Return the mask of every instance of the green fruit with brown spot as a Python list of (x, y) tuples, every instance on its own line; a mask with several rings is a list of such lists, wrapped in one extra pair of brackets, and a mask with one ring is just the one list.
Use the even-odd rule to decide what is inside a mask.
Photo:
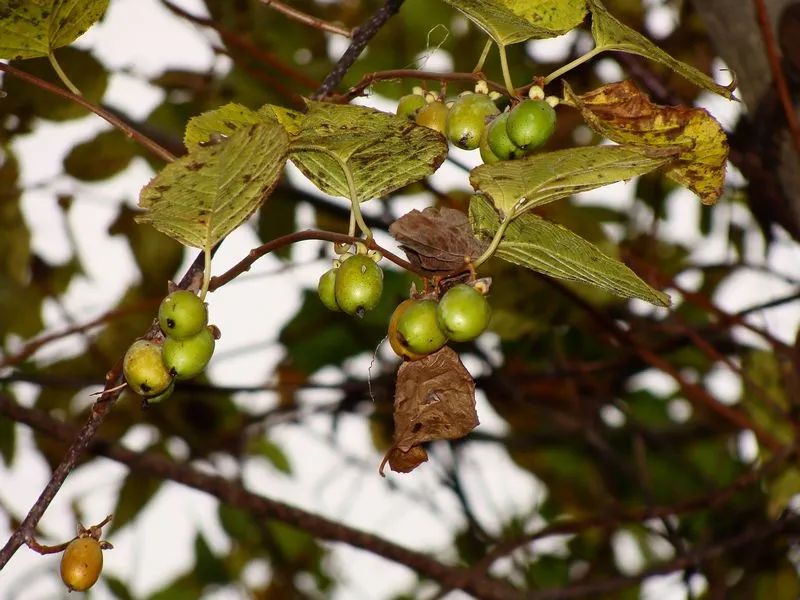
[(336, 303), (341, 310), (347, 314), (362, 317), (366, 312), (375, 308), (381, 297), (383, 286), (383, 273), (379, 266), (367, 255), (354, 255), (346, 259), (340, 266), (336, 275), (334, 290)]
[(483, 131), (489, 117), (499, 114), (499, 110), (487, 94), (472, 93), (457, 97), (448, 114), (446, 134), (448, 138), (454, 145), (467, 150), (472, 150), (478, 148)]
[(172, 382), (172, 377), (162, 361), (162, 347), (149, 340), (136, 340), (128, 349), (123, 360), (123, 374), (126, 381), (131, 390), (145, 397), (157, 396), (166, 390)]

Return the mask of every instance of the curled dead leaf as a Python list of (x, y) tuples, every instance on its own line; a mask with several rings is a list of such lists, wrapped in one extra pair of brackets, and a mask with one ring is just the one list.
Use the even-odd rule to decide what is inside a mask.
[(421, 211), (413, 210), (396, 220), (390, 227), (389, 232), (400, 244), (412, 264), (420, 270), (426, 272), (431, 276), (444, 274), (463, 267), (468, 260), (478, 257), (486, 247), (487, 243), (476, 238), (473, 234), (467, 215), (458, 210), (445, 207), (439, 208), (429, 207)]
[(704, 109), (681, 106), (664, 106), (652, 103), (647, 95), (640, 91), (632, 81), (626, 80), (601, 87), (582, 95), (575, 95), (568, 84), (564, 84), (564, 95), (566, 100), (580, 110), (588, 126), (598, 133), (620, 144), (658, 149), (674, 148), (678, 153), (677, 157), (666, 169), (667, 176), (696, 193), (704, 204), (714, 204), (722, 193), (729, 148), (726, 135), (720, 124)]
[(417, 361), (402, 363), (398, 371), (394, 403), (394, 422), (395, 428), (392, 447), (387, 453), (380, 466), (380, 473), (387, 461), (393, 471), (408, 472), (426, 460), (427, 456), (421, 444), (429, 441), (458, 439), (466, 435), (479, 424), (475, 404), (475, 385), (471, 376), (461, 362), (456, 352), (447, 346), (436, 352)]

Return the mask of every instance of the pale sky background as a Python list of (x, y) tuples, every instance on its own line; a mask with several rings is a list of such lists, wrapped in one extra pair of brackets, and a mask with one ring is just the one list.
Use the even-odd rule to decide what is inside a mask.
[[(243, 478), (250, 489), (449, 560), (451, 535), (465, 524), (455, 497), (436, 484), (443, 465), (434, 458), (409, 476), (390, 474), (386, 481), (375, 474), (381, 456), (373, 449), (365, 419), (345, 414), (333, 440), (328, 416), (312, 416), (300, 425), (280, 425), (270, 430), (270, 438), (284, 449), (295, 469), (291, 476), (282, 475), (264, 461), (248, 460)], [(143, 159), (135, 159), (121, 175), (100, 184), (85, 184), (62, 174), (62, 159), (75, 142), (89, 139), (109, 126), (92, 114), (63, 124), (41, 121), (33, 133), (15, 142), (25, 186), (38, 188), (25, 194), (23, 204), (36, 252), (54, 263), (69, 260), (71, 251), (67, 231), (73, 231), (87, 275), (74, 280), (63, 301), (69, 313), (81, 322), (100, 314), (115, 302), (137, 276), (127, 244), (106, 234), (122, 200), (132, 203), (153, 173)], [(287, 271), (273, 258), (262, 259), (249, 274), (209, 296), (211, 318), (223, 332), (209, 370), (217, 384), (259, 384), (284, 354), (276, 339), (281, 326), (295, 311), (303, 289), (313, 287), (328, 263), (316, 260), (319, 243), (307, 242), (295, 247), (294, 259), (301, 265)], [(142, 118), (161, 101), (161, 93), (145, 81), (167, 68), (227, 71), (229, 61), (210, 52), (208, 41), (213, 35), (171, 15), (155, 0), (114, 0), (103, 22), (89, 31), (77, 44), (94, 52), (110, 70), (124, 69), (129, 73), (113, 75), (103, 102)], [(124, 579), (141, 598), (157, 589), (193, 564), (193, 536), (201, 530), (216, 553), (225, 553), (230, 545), (216, 518), (216, 500), (168, 481), (148, 508), (138, 519), (110, 538), (116, 549), (104, 553), (104, 572)], [(466, 450), (466, 491), (484, 528), (494, 532), (512, 515), (526, 515), (546, 497), (546, 491), (531, 474), (516, 467), (505, 452), (490, 444), (471, 444)], [(721, 204), (714, 209), (703, 208), (691, 193), (681, 190), (670, 195), (661, 231), (669, 238), (695, 244), (694, 257), (709, 263), (731, 257), (725, 236), (730, 222), (749, 228), (749, 248), (759, 249), (761, 242), (749, 214), (739, 206)], [(127, 473), (124, 467), (103, 459), (73, 472), (40, 523), (45, 544), (70, 539), (75, 529), (69, 504), (76, 501), (95, 523), (114, 510), (117, 491)], [(416, 577), (406, 568), (341, 544), (334, 544), (328, 560), (329, 570), (340, 582), (334, 599), (379, 600), (408, 589)], [(0, 575), (0, 599), (41, 600), (68, 597), (57, 574), (60, 556), (41, 557), (23, 546)], [(50, 477), (48, 468), (33, 450), (30, 431), (19, 425), (17, 456), (12, 467), (0, 464), (0, 500), (20, 518), (26, 513)], [(750, 272), (731, 278), (714, 298), (721, 307), (732, 311), (787, 294), (792, 288), (774, 277)], [(800, 302), (751, 316), (783, 341), (792, 342), (800, 319)], [(249, 225), (231, 233), (214, 261), (214, 272), (222, 272), (260, 242)], [(767, 263), (779, 272), (798, 275), (800, 249), (784, 236), (774, 245)], [(634, 185), (621, 183), (583, 195), (581, 202), (631, 207)], [(679, 574), (655, 579), (646, 585), (644, 598), (685, 598)], [(738, 379), (720, 367), (705, 382), (722, 401), (734, 401), (739, 394)], [(644, 563), (632, 537), (621, 532), (614, 541), (619, 563), (633, 573)], [(727, 126), (735, 122), (737, 105), (705, 94), (701, 103)], [(78, 336), (48, 346), (35, 356), (43, 363), (83, 349)], [(654, 38), (664, 36), (676, 25), (671, 10), (657, 6), (647, 20)], [(528, 45), (532, 56), (563, 55), (574, 39), (570, 36)], [(506, 426), (479, 394), (480, 430), (500, 434)], [(275, 405), (272, 393), (240, 394), (236, 400), (246, 410), (262, 410)], [(143, 449), (154, 434), (146, 425), (135, 426), (120, 442), (133, 449)], [(665, 375), (651, 370), (633, 385), (673, 391), (675, 383)], [(693, 229), (699, 210), (713, 210), (714, 238), (705, 240)], [(446, 185), (470, 188), (461, 170), (446, 166), (434, 176)], [(55, 206), (55, 191), (74, 194), (75, 203), (66, 220)], [(245, 570), (248, 581), (267, 581), (270, 567), (265, 563), (253, 563)], [(535, 545), (537, 553), (563, 552), (564, 537), (547, 539)], [(427, 55), (426, 69), (448, 68), (449, 57), (440, 50)], [(65, 321), (53, 305), (44, 310), (49, 331), (62, 327)], [(369, 355), (348, 360), (347, 369), (366, 378)], [(217, 599), (244, 599), (242, 590), (230, 586), (206, 597)], [(614, 61), (604, 60), (600, 71), (609, 82), (622, 78)], [(25, 383), (14, 386), (21, 402), (30, 404), (36, 388)], [(175, 3), (197, 15), (205, 14), (200, 0), (184, 0)], [(92, 599), (113, 598), (101, 579), (91, 592)], [(364, 103), (391, 111), (393, 103), (373, 95)], [(739, 447), (743, 457), (753, 456), (753, 441), (745, 434)], [(330, 36), (330, 51), (335, 55), (347, 47), (344, 39)], [(309, 407), (336, 396), (305, 393)], [(318, 375), (320, 381), (335, 382), (342, 376), (332, 368)], [(232, 462), (218, 461), (212, 466), (225, 475), (236, 469)], [(423, 208), (429, 199), (421, 194), (402, 209)], [(455, 151), (462, 162), (478, 164), (478, 154)], [(311, 224), (311, 212), (307, 207), (299, 210), (300, 227)], [(673, 401), (676, 416), (692, 410), (685, 401)], [(467, 356), (464, 363), (477, 375), (482, 367), (477, 360)], [(490, 353), (498, 343), (489, 333), (481, 341)], [(0, 519), (0, 541), (10, 534), (8, 522)], [(669, 545), (655, 547), (665, 559), (672, 555)], [(703, 590), (704, 579), (697, 575), (691, 585)], [(691, 288), (694, 284), (690, 273), (681, 282)], [(641, 311), (660, 310), (638, 302)], [(455, 592), (446, 598), (456, 600), (467, 596)], [(751, 340), (752, 335), (741, 330), (736, 334)], [(751, 262), (763, 262), (756, 251)], [(186, 449), (174, 447), (177, 457)], [(302, 178), (293, 169), (288, 176)]]

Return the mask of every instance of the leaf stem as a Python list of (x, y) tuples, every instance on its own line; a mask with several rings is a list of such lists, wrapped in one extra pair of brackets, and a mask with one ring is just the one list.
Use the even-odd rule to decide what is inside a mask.
[(544, 81), (545, 85), (587, 61), (604, 51), (606, 47), (600, 46), (596, 46), (596, 47), (567, 64), (561, 67), (547, 76)]
[(207, 246), (203, 249), (204, 255), (204, 265), (202, 287), (200, 293), (200, 299), (204, 301), (208, 292), (211, 275), (211, 247)]
[(69, 78), (63, 70), (57, 60), (54, 53), (52, 51), (48, 53), (48, 60), (61, 81), (71, 92), (77, 96), (83, 96), (80, 91)]
[(493, 44), (493, 40), (488, 39), (476, 65), (471, 72), (478, 73), (482, 71), (485, 62), (487, 58)]
[(489, 246), (480, 257), (473, 262), (473, 267), (476, 269), (482, 265), (486, 261), (495, 253), (505, 233), (507, 226), (512, 221), (512, 216), (506, 216), (504, 220), (502, 221)]
[(501, 67), (506, 87), (509, 94), (513, 97), (517, 96), (510, 73), (505, 46), (498, 44), (499, 53), (500, 55)]
[[(348, 188), (351, 204), (351, 214), (360, 230), (368, 241), (373, 238), (373, 234), (370, 228), (366, 223), (361, 212), (357, 191), (351, 170), (345, 161), (333, 152), (323, 146), (313, 145), (299, 145), (292, 148), (293, 151), (305, 151), (320, 152), (325, 154), (337, 162), (344, 174)], [(350, 232), (351, 237), (354, 232), (351, 223)]]

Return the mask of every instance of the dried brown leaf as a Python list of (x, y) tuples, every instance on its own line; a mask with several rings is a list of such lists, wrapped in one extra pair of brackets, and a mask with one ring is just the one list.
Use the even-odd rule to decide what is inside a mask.
[(400, 244), (412, 264), (419, 269), (431, 275), (439, 275), (447, 273), (464, 266), (466, 259), (478, 258), (486, 246), (486, 242), (478, 239), (474, 236), (467, 215), (457, 210), (445, 207), (439, 208), (430, 207), (421, 211), (413, 210), (397, 220), (391, 225), (389, 232)]
[(408, 472), (427, 458), (420, 444), (431, 441), (457, 439), (465, 436), (479, 424), (475, 406), (475, 383), (461, 362), (456, 352), (446, 346), (437, 352), (417, 361), (403, 363), (398, 370), (394, 404), (394, 444), (381, 465), (388, 461), (393, 471)]

